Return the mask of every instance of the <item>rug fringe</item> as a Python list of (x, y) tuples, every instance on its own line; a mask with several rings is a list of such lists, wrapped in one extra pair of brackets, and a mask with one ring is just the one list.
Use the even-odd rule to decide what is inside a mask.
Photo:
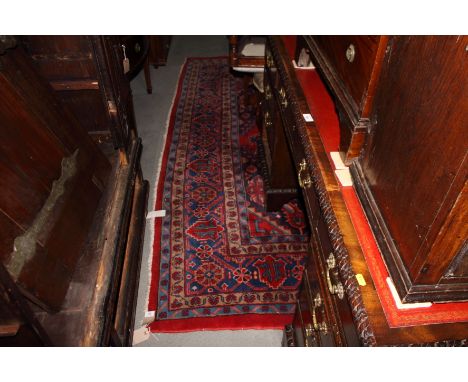
[[(155, 209), (157, 198), (157, 193), (160, 174), (165, 149), (170, 120), (181, 78), (181, 74), (187, 62), (186, 58), (179, 70), (178, 77), (167, 116), (164, 131), (162, 138), (164, 143), (163, 148), (160, 154), (155, 170), (156, 176), (154, 184), (154, 191), (152, 196), (152, 200), (148, 200), (148, 205), (152, 205)], [(148, 283), (146, 291), (145, 304), (145, 311), (148, 311), (150, 293), (151, 289), (152, 275), (152, 271), (154, 255), (153, 251), (154, 247), (155, 225), (153, 220), (146, 226), (149, 226), (150, 244), (150, 249), (151, 253), (148, 257)], [(142, 327), (144, 318), (140, 324)]]

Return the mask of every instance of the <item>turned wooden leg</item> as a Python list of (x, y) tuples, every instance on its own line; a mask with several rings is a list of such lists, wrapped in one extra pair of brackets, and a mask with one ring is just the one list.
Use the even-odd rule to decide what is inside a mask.
[(147, 57), (145, 61), (144, 68), (144, 73), (147, 91), (148, 95), (152, 93), (152, 86), (151, 79), (149, 62), (149, 58)]

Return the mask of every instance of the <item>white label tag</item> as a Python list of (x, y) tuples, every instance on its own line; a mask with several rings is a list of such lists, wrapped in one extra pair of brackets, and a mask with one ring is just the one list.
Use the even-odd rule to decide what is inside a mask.
[(307, 122), (312, 122), (314, 121), (312, 115), (310, 114), (303, 114), (304, 120)]
[(155, 311), (148, 311), (144, 313), (146, 314), (145, 315), (143, 320), (143, 324), (147, 325), (151, 323), (155, 320)]
[(147, 213), (146, 219), (149, 219), (158, 217), (162, 217), (166, 216), (166, 210), (158, 210), (156, 211), (151, 211)]

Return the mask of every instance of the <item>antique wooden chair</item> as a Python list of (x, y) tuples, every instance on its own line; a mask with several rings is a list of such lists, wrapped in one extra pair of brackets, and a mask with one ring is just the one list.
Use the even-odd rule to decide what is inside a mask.
[(261, 36), (243, 36), (231, 35), (229, 38), (229, 60), (231, 68), (233, 71), (245, 74), (251, 74), (253, 77), (249, 75), (244, 76), (244, 87), (246, 88), (250, 85), (251, 81), (258, 91), (263, 92), (263, 75), (265, 63), (265, 46), (266, 38)]

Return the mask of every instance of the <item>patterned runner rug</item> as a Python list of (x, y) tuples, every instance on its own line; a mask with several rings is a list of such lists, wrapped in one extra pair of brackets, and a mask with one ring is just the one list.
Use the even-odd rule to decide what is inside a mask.
[(308, 234), (302, 211), (296, 200), (284, 205), (280, 212), (270, 213), (265, 212), (263, 182), (257, 167), (260, 138), (255, 119), (255, 110), (244, 106), (242, 80), (230, 75), (227, 58), (192, 58), (187, 60), (181, 75), (171, 115), (158, 185), (155, 210), (166, 210), (165, 218), (156, 218), (149, 305), (148, 310), (156, 310), (156, 320), (151, 326), (152, 331), (176, 332), (207, 330), (263, 328), (281, 328), (291, 321), (296, 297), (304, 268)]

